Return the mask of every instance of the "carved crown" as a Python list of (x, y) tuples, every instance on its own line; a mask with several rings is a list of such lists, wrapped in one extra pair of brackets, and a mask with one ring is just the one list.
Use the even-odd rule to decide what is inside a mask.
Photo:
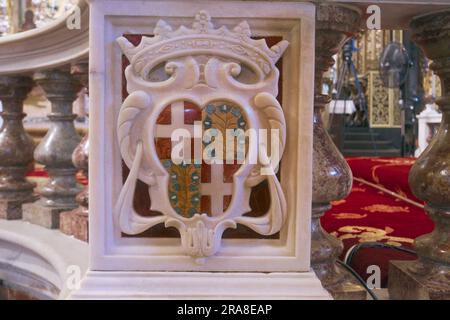
[(145, 78), (154, 67), (163, 62), (186, 55), (205, 55), (212, 54), (243, 62), (259, 73), (267, 75), (274, 69), (275, 64), (282, 55), (289, 43), (284, 40), (269, 48), (264, 39), (255, 40), (251, 38), (251, 30), (246, 20), (240, 23), (231, 31), (225, 26), (215, 29), (211, 21), (210, 15), (204, 10), (196, 14), (192, 28), (181, 26), (176, 30), (163, 20), (159, 20), (153, 32), (154, 37), (143, 37), (139, 45), (135, 47), (125, 37), (121, 37), (117, 40), (122, 50), (133, 66), (135, 72)]

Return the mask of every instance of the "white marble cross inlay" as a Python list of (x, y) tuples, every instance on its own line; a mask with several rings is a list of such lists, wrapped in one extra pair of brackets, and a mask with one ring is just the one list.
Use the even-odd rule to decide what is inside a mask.
[[(214, 164), (214, 163), (209, 166), (211, 166), (211, 183), (201, 183), (200, 188), (200, 195), (211, 196), (211, 215), (216, 216), (222, 214), (224, 210), (224, 196), (232, 195), (232, 183), (224, 183), (224, 164)], [(194, 138), (194, 125), (186, 124), (184, 122), (184, 101), (173, 102), (171, 106), (171, 124), (164, 125), (160, 124), (156, 125), (156, 131), (155, 138), (171, 138), (172, 134), (175, 129), (186, 129)], [(189, 142), (184, 146), (190, 148)], [(178, 142), (172, 141), (172, 146)]]
[(178, 101), (171, 104), (171, 125), (164, 125), (160, 124), (156, 125), (156, 132), (155, 137), (160, 138), (171, 138), (173, 131), (177, 129), (183, 129), (188, 130), (192, 138), (194, 135), (194, 125), (186, 124), (184, 122), (184, 101)]
[(211, 164), (211, 183), (202, 183), (200, 190), (201, 195), (209, 195), (211, 198), (211, 215), (216, 216), (222, 214), (224, 210), (223, 202), (224, 196), (228, 195), (232, 195), (232, 183), (224, 183), (224, 164)]

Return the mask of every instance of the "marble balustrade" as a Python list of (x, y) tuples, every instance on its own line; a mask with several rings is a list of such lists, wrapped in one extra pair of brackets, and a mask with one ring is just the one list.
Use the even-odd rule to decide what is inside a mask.
[[(88, 71), (88, 63), (84, 61), (71, 66), (65, 66), (55, 69), (46, 70), (24, 75), (8, 75), (0, 76), (0, 98), (3, 107), (0, 115), (3, 121), (3, 125), (0, 130), (0, 218), (8, 220), (22, 219), (49, 228), (60, 228), (60, 216), (62, 212), (78, 209), (86, 225), (84, 236), (78, 237), (87, 241), (87, 187), (83, 189), (76, 179), (76, 174), (80, 169), (85, 175), (87, 171), (87, 155), (88, 139), (87, 135), (82, 141), (75, 128), (74, 121), (76, 117), (72, 110), (72, 105), (80, 90), (87, 85)], [(43, 89), (47, 98), (51, 103), (51, 111), (48, 115), (50, 123), (46, 136), (37, 145), (24, 128), (23, 121), (26, 115), (23, 111), (24, 100), (35, 85), (40, 85)], [(33, 170), (36, 164), (43, 165), (49, 176), (45, 184), (38, 188), (35, 183), (26, 177), (27, 173)]]

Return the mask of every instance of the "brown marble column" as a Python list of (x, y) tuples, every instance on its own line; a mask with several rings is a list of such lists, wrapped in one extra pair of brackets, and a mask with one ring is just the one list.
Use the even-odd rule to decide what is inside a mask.
[(0, 130), (0, 218), (5, 219), (22, 219), (22, 204), (34, 201), (38, 198), (33, 192), (35, 184), (28, 181), (25, 177), (26, 173), (33, 162), (33, 152), (35, 144), (31, 138), (24, 129), (22, 121), (25, 116), (23, 112), (23, 102), (32, 88), (34, 84), (31, 78), (22, 76), (0, 76), (0, 100), (2, 101), (3, 109), (1, 113), (3, 124)]
[[(74, 237), (83, 241), (88, 241), (88, 199), (89, 195), (88, 190), (88, 186), (85, 186), (81, 192), (76, 197), (76, 201), (79, 206), (74, 210), (62, 213), (60, 217), (60, 229), (63, 233), (74, 236)], [(88, 167), (89, 133), (86, 133), (80, 143), (75, 149), (72, 155), (72, 161), (75, 166), (86, 179), (88, 176)], [(75, 78), (77, 78), (84, 87), (88, 87), (88, 63), (79, 63), (72, 66), (71, 72)]]
[(423, 50), (426, 56), (433, 61), (431, 68), (440, 78), (441, 82), (442, 96), (436, 101), (443, 115), (439, 130), (427, 148), (416, 161), (409, 174), (409, 184), (414, 194), (426, 203), (426, 211), (436, 224), (433, 232), (417, 238), (415, 242), (415, 246), (419, 259), (415, 261), (396, 261), (391, 263), (389, 273), (389, 291), (391, 299), (450, 299), (450, 10), (446, 10), (421, 16), (413, 19), (410, 26), (413, 34), (413, 39)]
[(342, 252), (343, 246), (339, 240), (325, 232), (320, 224), (320, 218), (331, 206), (332, 201), (343, 199), (349, 194), (352, 184), (352, 176), (350, 168), (330, 137), (323, 125), (321, 115), (324, 108), (330, 101), (330, 97), (322, 94), (323, 75), (334, 63), (332, 56), (336, 54), (350, 37), (359, 31), (360, 25), (360, 13), (345, 6), (330, 4), (321, 4), (316, 6), (315, 89), (313, 151), (313, 192), (312, 215), (312, 236), (311, 261), (312, 267), (324, 286), (335, 299), (366, 299), (366, 292), (354, 277), (336, 264), (336, 260)]
[(47, 116), (50, 120), (50, 127), (46, 135), (37, 147), (34, 153), (35, 160), (44, 165), (49, 175), (48, 183), (38, 191), (42, 199), (25, 213), (24, 219), (33, 223), (49, 228), (59, 228), (59, 216), (61, 212), (73, 209), (78, 206), (75, 200), (76, 195), (81, 191), (75, 176), (77, 171), (72, 162), (72, 153), (81, 140), (75, 129), (74, 122), (76, 116), (72, 112), (72, 105), (82, 85), (71, 75), (70, 71), (60, 70), (52, 70), (35, 74), (35, 80), (44, 90), (52, 105), (51, 113)]

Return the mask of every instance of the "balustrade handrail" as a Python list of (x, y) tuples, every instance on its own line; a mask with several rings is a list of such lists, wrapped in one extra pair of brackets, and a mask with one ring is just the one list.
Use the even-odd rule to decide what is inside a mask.
[(79, 0), (77, 5), (80, 10), (80, 29), (69, 29), (67, 25), (67, 20), (73, 13), (75, 9), (73, 9), (63, 16), (42, 27), (6, 36), (0, 38), (0, 75), (7, 75), (33, 72), (37, 70), (49, 69), (69, 64), (74, 61), (87, 58), (89, 49), (89, 11), (88, 4), (83, 0)]

